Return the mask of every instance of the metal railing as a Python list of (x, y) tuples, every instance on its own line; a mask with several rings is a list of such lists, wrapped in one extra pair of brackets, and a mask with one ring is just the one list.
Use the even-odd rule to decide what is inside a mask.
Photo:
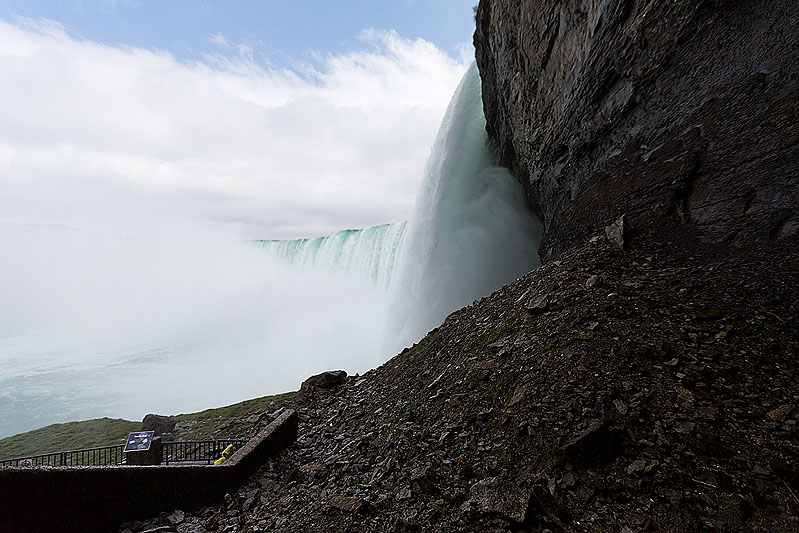
[(31, 456), (0, 460), (0, 466), (22, 467), (43, 466), (89, 466), (116, 465), (124, 463), (124, 445), (117, 445), (59, 452)]
[(234, 447), (234, 451), (242, 447), (248, 441), (245, 439), (221, 439), (218, 440), (176, 441), (163, 443), (163, 463), (168, 464), (171, 462), (205, 462), (208, 464), (212, 463), (222, 455), (223, 450), (232, 444)]
[[(124, 444), (109, 446), (58, 452), (0, 460), (0, 467), (39, 467), (44, 466), (57, 467), (80, 466), (108, 466), (125, 464)], [(242, 447), (247, 441), (246, 439), (222, 439), (220, 440), (207, 440), (163, 442), (162, 463), (166, 464), (178, 462), (203, 462), (210, 464), (220, 457), (227, 446), (232, 444), (235, 451)]]

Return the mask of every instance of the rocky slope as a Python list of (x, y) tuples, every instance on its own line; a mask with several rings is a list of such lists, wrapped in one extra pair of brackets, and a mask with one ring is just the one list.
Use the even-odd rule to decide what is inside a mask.
[(772, 245), (767, 263), (761, 247), (745, 248), (733, 256), (677, 228), (631, 242), (622, 252), (601, 236), (451, 316), (423, 340), (374, 371), (323, 387), (307, 387), (283, 405), (300, 409), (300, 439), (219, 505), (125, 525), (123, 530), (139, 531), (160, 526), (180, 532), (231, 531), (794, 531), (799, 527), (798, 318), (799, 263), (794, 248)]
[(763, 242), (795, 237), (799, 230), (799, 180), (797, 176), (799, 69), (799, 4), (791, 0), (676, 0), (662, 1), (640, 0), (481, 0), (476, 15), (475, 45), (489, 130), (503, 161), (523, 183), (530, 202), (542, 216), (547, 234), (541, 250), (544, 261), (578, 244), (622, 213), (628, 213), (632, 230), (677, 220), (696, 227), (706, 240), (735, 244), (751, 240)]
[[(301, 412), (300, 440), (214, 507), (170, 513), (122, 528), (138, 532), (156, 527), (183, 532), (224, 531), (445, 531), (799, 531), (799, 273), (798, 78), (799, 4), (789, 1), (669, 0), (482, 0), (478, 6), (475, 42), (489, 132), (505, 164), (513, 169), (545, 223), (542, 267), (453, 315), (423, 340), (372, 372), (341, 381), (329, 374), (266, 412), (292, 406)], [(240, 426), (269, 419), (250, 415)]]

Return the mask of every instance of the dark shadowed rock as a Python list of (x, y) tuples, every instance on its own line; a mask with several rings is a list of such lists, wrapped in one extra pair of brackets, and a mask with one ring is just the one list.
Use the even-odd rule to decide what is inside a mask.
[(331, 498), (329, 502), (331, 506), (347, 512), (357, 512), (365, 510), (363, 498), (355, 497), (351, 497), (340, 495)]
[(768, 412), (768, 416), (773, 420), (778, 422), (782, 422), (792, 413), (794, 409), (794, 405), (790, 404), (786, 404), (779, 407)]
[(527, 306), (527, 310), (532, 313), (541, 313), (547, 310), (549, 303), (549, 297), (548, 293), (543, 295), (538, 295), (534, 297), (528, 302)]
[(325, 479), (329, 474), (329, 468), (324, 462), (318, 461), (317, 461), (300, 466), (298, 470), (298, 477), (303, 480)]
[(535, 485), (532, 488), (525, 516), (525, 521), (530, 522), (534, 520), (549, 522), (561, 530), (566, 530), (564, 524), (569, 522), (571, 518), (570, 512), (564, 503), (541, 485)]
[(607, 423), (596, 420), (590, 422), (588, 426), (568, 441), (563, 448), (567, 461), (580, 468), (585, 468), (607, 463), (617, 456), (623, 446), (623, 432), (609, 427)]
[(166, 518), (172, 526), (176, 526), (184, 521), (185, 517), (185, 513), (180, 510), (176, 510)]
[(177, 422), (176, 417), (153, 414), (148, 414), (143, 419), (141, 427), (141, 431), (155, 431), (154, 435), (158, 436), (171, 433), (175, 428)]
[(530, 496), (529, 492), (516, 487), (504, 480), (496, 478), (488, 478), (477, 482), (472, 485), (469, 492), (469, 498), (461, 507), (462, 511), (484, 514), (495, 514), (519, 523), (524, 522), (527, 511)]
[(304, 381), (302, 385), (311, 385), (318, 388), (329, 389), (339, 385), (344, 382), (347, 376), (346, 371), (340, 370), (336, 370), (334, 371), (327, 371), (313, 376)]
[(632, 232), (680, 224), (695, 229), (704, 240), (738, 244), (796, 238), (799, 231), (799, 175), (796, 171), (799, 114), (794, 112), (799, 83), (795, 50), (799, 49), (799, 3), (792, 0), (753, 0), (744, 2), (680, 0), (653, 2), (646, 0), (606, 0), (590, 2), (563, 0), (481, 0), (477, 9), (474, 42), (482, 83), (488, 134), (497, 147), (502, 164), (511, 168), (525, 189), (528, 200), (544, 221), (543, 259), (556, 256), (590, 238), (626, 212)]

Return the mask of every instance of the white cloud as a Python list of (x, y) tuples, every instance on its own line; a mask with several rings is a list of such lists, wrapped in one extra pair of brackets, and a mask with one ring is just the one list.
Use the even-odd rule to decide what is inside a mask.
[(210, 39), (211, 42), (216, 45), (224, 48), (228, 48), (230, 46), (226, 38), (220, 33), (216, 33), (211, 36)]
[[(365, 49), (336, 56), (321, 56), (320, 66), (301, 64), (292, 70), (269, 68), (253, 62), (251, 48), (237, 46), (238, 56), (208, 56), (202, 63), (182, 64), (165, 52), (132, 48), (116, 48), (70, 37), (57, 22), (28, 20), (0, 25), (0, 221), (84, 226), (164, 224), (164, 215), (210, 220), (233, 228), (243, 237), (286, 238), (331, 233), (341, 228), (363, 226), (407, 218), (439, 120), (469, 60), (466, 54), (454, 59), (425, 40), (407, 40), (390, 31), (365, 30), (360, 36)], [(210, 37), (222, 47), (228, 43), (221, 34)]]

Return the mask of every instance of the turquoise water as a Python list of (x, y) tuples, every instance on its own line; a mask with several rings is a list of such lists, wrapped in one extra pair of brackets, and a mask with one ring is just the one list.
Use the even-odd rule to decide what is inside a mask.
[(285, 263), (296, 267), (342, 273), (366, 279), (377, 286), (385, 288), (389, 286), (406, 226), (406, 221), (380, 225), (364, 229), (343, 230), (331, 236), (320, 237), (311, 239), (283, 240), (262, 240), (254, 241), (256, 245)]

